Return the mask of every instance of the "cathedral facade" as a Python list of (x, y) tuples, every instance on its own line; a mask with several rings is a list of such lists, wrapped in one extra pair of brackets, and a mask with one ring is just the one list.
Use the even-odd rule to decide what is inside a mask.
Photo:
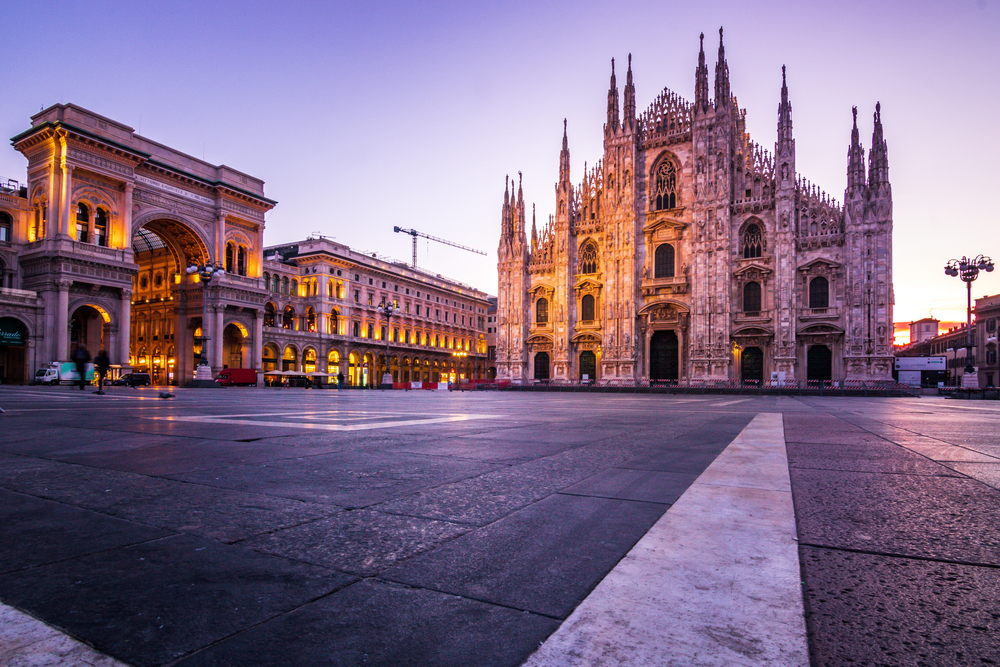
[(509, 184), (505, 192), (498, 254), (497, 373), (498, 380), (606, 381), (760, 381), (778, 378), (788, 381), (890, 380), (892, 367), (892, 202), (879, 105), (875, 109), (872, 145), (866, 157), (859, 138), (856, 107), (847, 162), (847, 184), (842, 205), (797, 173), (791, 109), (783, 67), (775, 149), (772, 154), (751, 140), (745, 129), (746, 114), (732, 95), (721, 30), (712, 99), (703, 42), (695, 75), (694, 104), (665, 89), (644, 113), (637, 115), (630, 55), (621, 111), (613, 60), (602, 159), (575, 185), (571, 179), (566, 123), (555, 190), (555, 213), (539, 230), (533, 212), (529, 237), (522, 187)]

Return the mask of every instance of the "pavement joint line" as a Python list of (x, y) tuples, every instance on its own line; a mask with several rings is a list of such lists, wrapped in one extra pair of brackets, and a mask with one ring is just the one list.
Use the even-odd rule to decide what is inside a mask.
[[(445, 416), (393, 421), (382, 421), (363, 424), (334, 424), (303, 421), (274, 421), (254, 419), (241, 419), (230, 416), (200, 416), (186, 417), (174, 415), (142, 416), (147, 419), (188, 423), (238, 425), (249, 426), (267, 426), (281, 428), (291, 428), (312, 430), (353, 431), (392, 428), (406, 426), (414, 426), (461, 422), (482, 419), (496, 419), (502, 415), (482, 414), (451, 414)], [(300, 413), (280, 413), (272, 416), (300, 416)], [(372, 413), (372, 419), (382, 419), (382, 415)], [(326, 413), (335, 416), (335, 412), (330, 411)]]
[(796, 527), (781, 413), (759, 413), (526, 662), (523, 667), (544, 667), (644, 665), (754, 667), (778, 664), (789, 667), (808, 667), (809, 661)]
[(848, 547), (825, 545), (813, 543), (801, 542), (799, 546), (832, 551), (860, 554), (917, 561), (994, 569), (1000, 569), (1000, 564), (995, 563), (967, 561), (910, 554), (860, 549)]

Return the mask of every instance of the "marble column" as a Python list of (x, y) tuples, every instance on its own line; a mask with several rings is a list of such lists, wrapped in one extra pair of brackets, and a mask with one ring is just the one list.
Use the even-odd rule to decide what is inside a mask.
[(123, 289), (121, 296), (117, 347), (111, 350), (112, 362), (120, 364), (124, 373), (130, 367), (129, 358), (130, 354), (131, 324), (131, 306), (132, 290)]
[(253, 368), (257, 370), (257, 378), (258, 384), (263, 385), (262, 366), (263, 342), (263, 311), (257, 311), (254, 313), (253, 326), (253, 337), (251, 351), (252, 357), (247, 361), (247, 368)]
[(71, 285), (71, 281), (59, 281), (57, 284), (58, 294), (55, 321), (56, 333), (57, 341), (53, 356), (55, 361), (69, 360), (69, 315), (68, 311), (69, 301), (69, 290)]
[(225, 306), (220, 304), (215, 306), (210, 306), (210, 318), (214, 310), (214, 316), (211, 346), (211, 364), (214, 372), (220, 371), (223, 367), (224, 337), (224, 326)]
[(75, 231), (72, 224), (72, 176), (73, 166), (67, 163), (67, 158), (65, 154), (66, 148), (62, 147), (64, 153), (61, 165), (62, 186), (60, 196), (61, 200), (59, 226), (59, 236), (63, 238), (69, 238), (76, 239)]
[(131, 246), (132, 232), (132, 219), (133, 197), (134, 187), (132, 183), (124, 183), (124, 210), (121, 222), (121, 228), (115, 237), (116, 247), (126, 248)]

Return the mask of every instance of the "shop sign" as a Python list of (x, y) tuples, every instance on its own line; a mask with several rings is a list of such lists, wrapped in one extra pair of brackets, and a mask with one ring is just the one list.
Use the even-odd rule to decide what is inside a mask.
[(27, 338), (26, 326), (18, 320), (10, 317), (0, 318), (0, 345), (17, 346), (26, 346)]

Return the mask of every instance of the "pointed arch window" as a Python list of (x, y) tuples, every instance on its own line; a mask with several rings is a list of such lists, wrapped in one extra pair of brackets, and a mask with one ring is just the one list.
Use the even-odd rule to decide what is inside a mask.
[(743, 296), (743, 311), (746, 313), (756, 313), (761, 310), (762, 302), (762, 291), (760, 283), (752, 281), (744, 285)]
[(98, 207), (95, 213), (95, 217), (93, 229), (93, 243), (102, 247), (107, 247), (108, 243), (108, 213), (102, 208)]
[(655, 278), (663, 278), (674, 277), (675, 273), (675, 252), (674, 247), (670, 244), (663, 244), (658, 246), (655, 252), (654, 269), (654, 274)]
[(598, 270), (598, 257), (597, 246), (592, 242), (588, 242), (581, 248), (578, 264), (578, 273), (583, 274), (595, 274)]
[(763, 236), (762, 231), (759, 225), (755, 223), (748, 224), (744, 231), (742, 241), (742, 256), (746, 259), (762, 257), (763, 243)]
[(829, 308), (829, 284), (827, 278), (819, 276), (812, 279), (809, 285), (809, 308)]
[(581, 320), (585, 322), (592, 322), (595, 318), (595, 299), (593, 295), (587, 294), (581, 299)]
[(653, 179), (654, 189), (651, 201), (655, 206), (655, 210), (664, 210), (677, 208), (677, 171), (676, 166), (671, 159), (664, 159), (656, 168)]
[(548, 323), (548, 301), (544, 298), (540, 298), (536, 304), (536, 324), (544, 324)]
[(88, 208), (84, 203), (79, 203), (76, 212), (76, 221), (77, 241), (83, 243), (88, 243), (88, 237), (90, 218), (90, 213)]

